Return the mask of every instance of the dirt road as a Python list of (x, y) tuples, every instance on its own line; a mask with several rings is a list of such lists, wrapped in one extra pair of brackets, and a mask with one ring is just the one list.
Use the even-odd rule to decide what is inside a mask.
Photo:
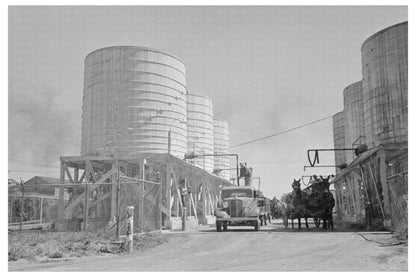
[[(228, 232), (216, 233), (214, 228), (192, 233), (177, 233), (165, 234), (170, 237), (169, 242), (143, 252), (127, 255), (83, 258), (71, 261), (41, 264), (14, 262), (9, 262), (9, 271), (406, 271), (408, 267), (407, 256), (407, 246), (400, 245), (384, 247), (374, 242), (368, 241), (355, 232), (336, 232), (309, 230), (298, 231), (289, 229), (285, 232), (280, 225), (275, 223), (263, 228), (258, 232), (254, 232), (251, 227), (231, 227)], [(379, 240), (392, 235), (377, 235)], [(372, 234), (366, 234), (370, 239)]]

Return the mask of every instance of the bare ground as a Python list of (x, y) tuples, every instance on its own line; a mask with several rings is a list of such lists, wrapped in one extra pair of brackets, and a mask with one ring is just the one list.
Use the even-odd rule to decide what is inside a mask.
[(252, 227), (231, 227), (229, 231), (218, 233), (212, 227), (198, 232), (188, 233), (177, 232), (164, 234), (170, 238), (168, 242), (147, 250), (129, 255), (125, 254), (116, 256), (86, 257), (64, 262), (45, 263), (41, 264), (32, 262), (9, 262), (9, 271), (408, 271), (408, 248), (406, 244), (394, 245), (391, 234), (377, 234), (365, 233), (351, 232), (340, 230), (333, 232), (313, 229), (300, 231), (288, 229), (283, 229), (281, 225), (276, 222), (263, 228), (258, 232), (254, 232)]

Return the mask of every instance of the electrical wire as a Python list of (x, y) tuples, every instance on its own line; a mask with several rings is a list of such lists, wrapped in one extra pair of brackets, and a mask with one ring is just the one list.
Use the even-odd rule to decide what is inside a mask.
[(283, 131), (270, 135), (260, 138), (246, 142), (235, 145), (230, 147), (231, 148), (237, 147), (252, 143), (267, 139), (272, 137), (280, 135), (286, 133), (314, 124), (327, 119), (332, 118), (332, 115), (331, 115), (311, 122), (306, 124), (301, 125), (287, 130)]

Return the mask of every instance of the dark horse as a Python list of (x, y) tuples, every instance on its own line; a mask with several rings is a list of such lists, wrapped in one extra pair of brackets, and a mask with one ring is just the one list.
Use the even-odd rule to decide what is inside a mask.
[(332, 211), (335, 204), (335, 200), (332, 194), (329, 189), (330, 183), (329, 185), (329, 181), (330, 175), (326, 178), (320, 177), (320, 181), (315, 183), (311, 185), (312, 187), (312, 192), (309, 203), (308, 208), (309, 213), (315, 217), (316, 221), (317, 227), (319, 227), (321, 218), (323, 222), (323, 229), (328, 229), (326, 228), (334, 229), (332, 217)]
[(301, 226), (301, 218), (303, 217), (305, 220), (305, 224), (306, 228), (309, 228), (307, 218), (308, 217), (307, 212), (307, 207), (309, 199), (308, 195), (304, 192), (301, 189), (300, 179), (298, 180), (294, 179), (294, 181), (292, 184), (293, 191), (292, 193), (291, 202), (289, 206), (290, 216), (292, 220), (292, 228), (294, 228), (293, 223), (293, 219), (296, 218), (298, 219), (298, 227), (300, 230)]
[[(326, 179), (321, 176), (320, 180), (311, 185), (312, 191), (310, 195), (301, 190), (300, 185), (300, 179), (293, 182), (291, 187), (293, 188), (291, 205), (290, 205), (292, 217), (298, 218), (298, 228), (301, 228), (301, 217), (305, 217), (305, 224), (308, 229), (307, 217), (313, 217), (316, 227), (319, 228), (321, 218), (323, 222), (323, 229), (329, 228), (333, 229), (332, 212), (335, 202), (331, 192), (329, 190), (329, 175)], [(293, 220), (292, 222), (292, 229), (293, 227)]]

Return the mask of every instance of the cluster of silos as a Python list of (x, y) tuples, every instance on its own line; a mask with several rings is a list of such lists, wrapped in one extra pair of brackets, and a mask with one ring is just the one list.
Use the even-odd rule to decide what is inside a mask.
[[(115, 46), (96, 50), (87, 55), (85, 62), (82, 118), (81, 155), (113, 155), (121, 157), (133, 157), (138, 154), (168, 153), (170, 140), (170, 153), (182, 159), (186, 153), (192, 152), (201, 155), (212, 155), (216, 152), (227, 153), (229, 145), (227, 140), (220, 136), (221, 144), (225, 146), (217, 151), (216, 147), (218, 136), (214, 136), (214, 128), (212, 100), (205, 96), (186, 93), (186, 72), (184, 63), (177, 57), (161, 51), (144, 47), (130, 46)], [(220, 163), (211, 156), (193, 159), (189, 161), (211, 173), (214, 167), (222, 166), (229, 166), (223, 158)], [(228, 128), (221, 133), (228, 133)]]
[(177, 156), (183, 157), (187, 149), (186, 73), (184, 63), (179, 59), (169, 54), (154, 49), (132, 46), (117, 46), (97, 50), (89, 54), (85, 59), (84, 88), (82, 123), (81, 155), (92, 154), (107, 154), (132, 155), (140, 153), (167, 153), (168, 132), (171, 131), (171, 153)]
[[(362, 81), (351, 84), (344, 89), (344, 107), (343, 111), (344, 121), (340, 120), (342, 116), (338, 113), (333, 117), (334, 144), (335, 148), (354, 148), (361, 144), (367, 144), (368, 148), (372, 148), (381, 145), (385, 146), (407, 144), (408, 140), (408, 28), (407, 21), (384, 29), (369, 37), (363, 44), (361, 49), (362, 57)], [(335, 158), (337, 166), (343, 159), (349, 164), (354, 158), (353, 151), (335, 151)], [(342, 145), (341, 127), (344, 126), (345, 145)]]

